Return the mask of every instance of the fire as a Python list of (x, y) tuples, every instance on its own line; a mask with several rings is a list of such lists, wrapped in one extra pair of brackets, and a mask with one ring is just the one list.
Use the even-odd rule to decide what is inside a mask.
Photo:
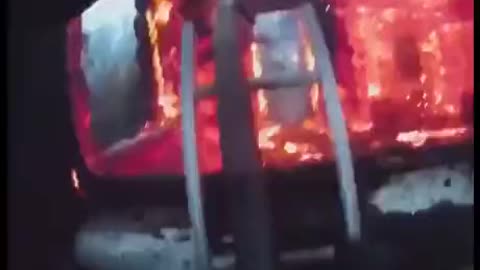
[(320, 99), (319, 100), (320, 95), (320, 91), (319, 86), (316, 82), (312, 87), (310, 91), (310, 97), (312, 109), (315, 112), (319, 111), (318, 110)]
[[(464, 25), (448, 23), (446, 12), (435, 11), (435, 24), (429, 22), (429, 11), (420, 7), (428, 0), (409, 1), (406, 5), (383, 5), (375, 6), (375, 0), (352, 0), (345, 8), (332, 10), (336, 15), (341, 13), (347, 24), (347, 36), (354, 53), (352, 60), (354, 74), (349, 75), (356, 80), (356, 89), (349, 89), (343, 84), (338, 89), (343, 104), (348, 106), (344, 111), (348, 124), (351, 138), (355, 137), (368, 138), (369, 149), (383, 148), (398, 142), (417, 147), (425, 145), (429, 138), (450, 138), (465, 134), (465, 128), (432, 130), (419, 126), (416, 130), (396, 131), (397, 137), (378, 133), (378, 124), (373, 116), (372, 104), (392, 100), (392, 104), (402, 104), (398, 107), (385, 105), (378, 114), (390, 115), (388, 110), (403, 110), (403, 108), (416, 108), (415, 115), (408, 115), (409, 111), (405, 110), (405, 119), (421, 116), (440, 115), (458, 116), (461, 109), (455, 98), (458, 94), (453, 90), (450, 76), (461, 74), (452, 70), (448, 51), (444, 47), (446, 31), (452, 36), (450, 48), (464, 36), (460, 29)], [(325, 124), (324, 111), (321, 107), (321, 86), (316, 83), (309, 86), (309, 113), (300, 124), (288, 125), (276, 122), (271, 119), (269, 110), (270, 94), (267, 89), (258, 89), (254, 96), (257, 141), (265, 166), (289, 166), (301, 162), (319, 161), (330, 157), (331, 139)], [(172, 7), (171, 2), (164, 0), (159, 0), (146, 14), (153, 51), (152, 60), (155, 73), (156, 90), (158, 94), (159, 117), (165, 121), (177, 118), (179, 114), (178, 99), (173, 85), (164, 79), (158, 45), (162, 29), (169, 20)], [(298, 54), (292, 54), (288, 64), (302, 65), (306, 72), (314, 73), (316, 61), (306, 29), (299, 23), (302, 48)], [(248, 50), (249, 64), (248, 68), (255, 79), (261, 78), (265, 71), (262, 65), (262, 43), (251, 42)], [(398, 121), (390, 119), (391, 125), (386, 128), (394, 129)], [(200, 70), (209, 74), (198, 74), (207, 78), (212, 71)], [(431, 27), (437, 23), (439, 27)]]
[(423, 72), (420, 78), (420, 81), (423, 85), (426, 81), (427, 77), (428, 76), (424, 73)]
[[(417, 148), (432, 143), (462, 139), (473, 134), (473, 128), (464, 124), (468, 110), (473, 110), (473, 100), (469, 109), (463, 108), (473, 96), (473, 19), (458, 18), (449, 7), (453, 0), (349, 0), (340, 8), (340, 2), (326, 8), (346, 26), (336, 28), (339, 37), (333, 58), (336, 69), (338, 89), (349, 131), (353, 154), (364, 154), (355, 151), (373, 152), (401, 144), (407, 147)], [(144, 129), (135, 139), (154, 138), (146, 144), (131, 143), (123, 157), (129, 157), (128, 162), (116, 162), (109, 173), (119, 174), (123, 171), (139, 173), (175, 171), (182, 173), (180, 152), (174, 143), (165, 143), (169, 137), (159, 137), (158, 127), (170, 127), (179, 120), (178, 76), (170, 76), (178, 67), (176, 60), (178, 44), (167, 46), (173, 39), (169, 29), (176, 30), (175, 2), (171, 0), (154, 0), (145, 14), (151, 51), (152, 76), (155, 95), (155, 121), (146, 123)], [(301, 97), (306, 110), (298, 113), (299, 117), (284, 123), (273, 116), (275, 110), (275, 95), (267, 89), (260, 89), (253, 95), (257, 142), (265, 166), (287, 167), (309, 162), (317, 162), (334, 158), (321, 95), (321, 85), (315, 83), (305, 88), (307, 93)], [(216, 99), (198, 101), (197, 110), (199, 118), (198, 137), (202, 173), (219, 171), (221, 167), (219, 145), (219, 134), (216, 119)], [(316, 63), (308, 33), (299, 20), (301, 49), (281, 59), (287, 65), (300, 65), (302, 72), (313, 74)], [(248, 60), (245, 68), (250, 71), (255, 79), (259, 79), (269, 71), (266, 66), (262, 66), (262, 53), (270, 53), (263, 50), (264, 43), (253, 42), (245, 52)], [(196, 71), (197, 84), (210, 85), (214, 80), (214, 62), (210, 61)], [(71, 169), (72, 187), (81, 193), (81, 185), (76, 169)], [(82, 129), (90, 129), (90, 115), (82, 112)], [(197, 47), (198, 52), (211, 47), (211, 39), (205, 38)], [(474, 0), (457, 1), (455, 4), (469, 2)], [(172, 133), (173, 139), (178, 140), (177, 133)]]
[(154, 15), (154, 21), (163, 25), (167, 24), (170, 18), (170, 13), (173, 6), (171, 2), (163, 0), (159, 1), (156, 1), (157, 3), (156, 11)]
[(165, 117), (169, 119), (173, 119), (177, 117), (179, 114), (179, 110), (175, 107), (178, 102), (178, 96), (174, 94), (173, 89), (173, 87), (171, 83), (166, 83), (163, 88), (165, 91), (157, 97), (157, 105), (163, 108), (163, 113)]
[(463, 128), (448, 128), (437, 130), (416, 130), (407, 132), (403, 132), (399, 133), (396, 139), (399, 142), (411, 144), (414, 147), (420, 147), (424, 145), (426, 141), (430, 138), (435, 139), (442, 139), (451, 138), (456, 136), (461, 135), (467, 132), (467, 128), (461, 127)]
[(299, 160), (300, 161), (304, 162), (305, 161), (320, 161), (323, 159), (324, 155), (321, 153), (306, 153), (302, 154)]
[(436, 93), (435, 94), (435, 104), (437, 105), (441, 103), (442, 99), (442, 94), (438, 92)]
[(262, 67), (260, 63), (260, 54), (258, 50), (258, 45), (254, 42), (253, 42), (250, 47), (252, 58), (252, 64), (253, 74), (255, 78), (257, 78), (261, 77), (262, 73)]
[(264, 90), (258, 90), (257, 95), (257, 99), (260, 113), (265, 114), (268, 112), (268, 106), (267, 108), (268, 103), (267, 99), (265, 97)]
[(294, 143), (290, 142), (286, 142), (284, 146), (285, 153), (286, 152), (290, 154), (297, 153), (297, 145)]
[(276, 145), (275, 144), (272, 140), (272, 137), (278, 134), (280, 130), (280, 125), (275, 125), (273, 126), (264, 128), (259, 131), (258, 138), (258, 144), (260, 149), (274, 149)]
[(350, 127), (353, 132), (358, 133), (370, 132), (373, 127), (373, 123), (371, 122), (364, 122), (356, 121), (358, 122), (353, 122), (351, 126)]
[[(431, 87), (443, 88), (448, 84), (445, 77), (448, 73), (448, 69), (445, 63), (448, 54), (452, 54), (454, 42), (458, 47), (465, 37), (460, 29), (467, 27), (466, 23), (451, 23), (452, 17), (448, 12), (448, 1), (443, 1), (436, 3), (426, 0), (414, 1), (393, 1), (387, 6), (381, 1), (373, 1), (355, 0), (347, 4), (347, 30), (350, 42), (355, 52), (353, 59), (358, 73), (357, 79), (360, 86), (364, 85), (367, 89), (366, 99), (377, 98), (393, 98), (403, 92), (408, 96), (410, 89), (421, 89), (427, 92), (432, 91)], [(408, 77), (397, 76), (409, 69), (413, 73), (415, 62), (419, 63), (421, 71), (418, 77), (423, 88)], [(456, 26), (459, 37), (449, 37), (452, 41), (452, 49), (446, 50), (444, 44), (447, 38), (443, 32), (451, 33)], [(440, 91), (453, 92), (453, 88)], [(423, 5), (429, 7), (424, 10)], [(417, 52), (412, 51), (416, 48)]]
[[(258, 50), (258, 45), (254, 42), (253, 41), (250, 47), (250, 51), (252, 59), (252, 69), (254, 78), (260, 78), (262, 74), (262, 67), (260, 63), (260, 53)], [(265, 115), (268, 111), (268, 102), (266, 98), (265, 97), (264, 90), (260, 88), (257, 92), (258, 111), (259, 109), (260, 114)]]
[(303, 46), (304, 44), (304, 59), (306, 63), (306, 69), (311, 72), (314, 71), (315, 65), (315, 59), (313, 53), (311, 44), (309, 40), (304, 39)]
[[(460, 123), (459, 117), (462, 111), (461, 99), (463, 94), (473, 88), (473, 61), (473, 38), (472, 21), (458, 19), (451, 9), (452, 0), (435, 1), (423, 0), (389, 1), (388, 4), (380, 0), (351, 0), (344, 6), (347, 37), (353, 51), (352, 63), (354, 67), (354, 77), (360, 101), (358, 107), (360, 111), (366, 111), (375, 127), (374, 119), (385, 118), (396, 110), (405, 110), (404, 118), (418, 119), (418, 130), (423, 130), (432, 122)], [(431, 136), (430, 132), (409, 133), (400, 133), (397, 140), (412, 140), (414, 145), (423, 145), (425, 138)], [(372, 102), (393, 104), (373, 111), (371, 106)], [(353, 124), (350, 129), (355, 132), (363, 129)], [(397, 122), (392, 119), (391, 128), (396, 128)], [(457, 133), (446, 133), (446, 136), (457, 136)], [(346, 111), (347, 119), (355, 118)], [(410, 111), (406, 108), (417, 108)], [(373, 136), (382, 136), (380, 133)]]
[(458, 111), (455, 107), (454, 105), (448, 104), (449, 105), (445, 105), (445, 107), (444, 107), (446, 111), (450, 114), (454, 114), (458, 113)]
[[(259, 89), (255, 95), (257, 131), (258, 146), (262, 153), (265, 165), (270, 166), (276, 164), (281, 166), (287, 165), (295, 161), (299, 162), (318, 161), (322, 159), (324, 155), (320, 150), (325, 143), (315, 141), (316, 136), (322, 136), (326, 138), (325, 130), (321, 125), (321, 120), (323, 111), (319, 109), (320, 103), (320, 86), (317, 82), (310, 86), (308, 96), (309, 100), (308, 104), (313, 114), (306, 117), (300, 124), (293, 126), (285, 126), (269, 119), (268, 97), (265, 89)], [(301, 42), (302, 48), (300, 52), (292, 55), (289, 64), (300, 65), (305, 71), (310, 73), (314, 72), (315, 66), (315, 58), (312, 50), (312, 46), (307, 33), (300, 23), (299, 28), (302, 38)], [(261, 54), (260, 45), (254, 42), (250, 45), (251, 69), (254, 78), (261, 78), (263, 72), (263, 68), (261, 62)]]
[(152, 63), (154, 74), (154, 79), (155, 83), (154, 87), (156, 92), (158, 109), (157, 115), (157, 119), (160, 119), (160, 124), (165, 125), (168, 120), (176, 119), (180, 113), (178, 107), (178, 97), (173, 88), (172, 84), (165, 81), (159, 47), (161, 31), (165, 28), (169, 20), (172, 7), (172, 3), (166, 0), (160, 0), (155, 2), (153, 6), (146, 11), (146, 18), (149, 32), (150, 42), (152, 49)]
[(72, 184), (75, 190), (79, 191), (80, 189), (80, 183), (77, 173), (75, 169), (71, 169), (71, 178)]
[[(305, 31), (304, 27), (300, 23), (300, 31), (301, 31), (303, 35), (302, 43), (304, 47), (304, 51), (303, 58), (305, 62), (307, 71), (310, 72), (314, 72), (315, 66), (315, 58), (313, 54), (312, 46), (311, 41), (307, 38), (308, 36), (307, 31)], [(311, 88), (310, 91), (310, 97), (312, 109), (315, 112), (319, 111), (318, 110), (319, 103), (320, 87), (318, 83), (314, 83)], [(330, 5), (327, 6), (327, 12), (330, 7)]]
[(376, 84), (370, 83), (368, 86), (368, 97), (379, 97), (380, 95), (380, 87)]

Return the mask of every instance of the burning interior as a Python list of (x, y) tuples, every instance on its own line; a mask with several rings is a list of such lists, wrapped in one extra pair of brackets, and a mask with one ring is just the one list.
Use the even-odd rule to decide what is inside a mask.
[[(354, 157), (374, 155), (396, 148), (424, 149), (444, 144), (452, 144), (473, 140), (473, 7), (473, 1), (441, 0), (418, 0), (398, 1), (354, 0), (333, 2), (320, 12), (333, 17), (336, 43), (330, 51)], [(181, 4), (171, 0), (152, 0), (142, 11), (130, 0), (113, 1), (105, 0), (96, 3), (80, 17), (71, 22), (68, 29), (70, 85), (77, 134), (86, 163), (90, 170), (101, 175), (129, 176), (171, 174), (183, 175), (180, 120), (180, 31), (183, 18), (180, 12)], [(321, 82), (317, 84), (312, 72), (315, 66), (310, 37), (300, 16), (293, 11), (276, 11), (258, 15), (252, 25), (245, 23), (240, 31), (244, 73), (251, 83), (256, 136), (264, 167), (286, 169), (306, 164), (318, 164), (333, 159), (331, 135), (326, 121)], [(215, 75), (211, 32), (198, 30), (199, 34), (196, 41), (197, 133), (199, 160), (202, 173), (214, 173), (222, 170), (216, 111), (216, 97), (212, 94)], [(264, 91), (258, 82), (272, 77), (281, 78), (286, 82), (274, 91)], [(202, 28), (211, 28), (215, 6), (211, 4), (206, 9)], [(303, 86), (290, 87), (288, 81), (294, 77), (302, 78)]]
[[(227, 235), (240, 247), (235, 257), (254, 263), (265, 262), (269, 230), (273, 230), (280, 249), (337, 244), (342, 241), (345, 218), (355, 220), (345, 209), (345, 190), (357, 193), (355, 188), (341, 186), (350, 175), (335, 174), (333, 162), (341, 163), (337, 142), (324, 94), (335, 92), (318, 74), (326, 57), (333, 66), (337, 92), (340, 99), (354, 163), (360, 203), (365, 201), (383, 215), (392, 212), (408, 213), (409, 218), (443, 201), (449, 201), (459, 208), (473, 205), (473, 170), (465, 173), (446, 166), (463, 162), (465, 144), (470, 149), (473, 141), (473, 0), (371, 0), (325, 1), (313, 6), (325, 37), (323, 55), (318, 53), (318, 43), (310, 22), (298, 8), (252, 13), (253, 7), (238, 7), (239, 18), (236, 41), (241, 56), (232, 55), (232, 63), (241, 58), (241, 70), (248, 87), (234, 85), (229, 89), (249, 91), (244, 100), (250, 95), (253, 115), (251, 120), (225, 124), (225, 104), (233, 104), (225, 77), (237, 78), (228, 74), (230, 63), (224, 62), (227, 49), (216, 54), (215, 29), (219, 29), (216, 16), (220, 4), (213, 1), (151, 0), (100, 0), (68, 25), (68, 66), (70, 77), (70, 92), (77, 135), (87, 168), (102, 179), (140, 179), (144, 176), (152, 176), (157, 184), (172, 175), (181, 177), (190, 170), (184, 166), (182, 119), (188, 113), (183, 113), (182, 85), (182, 28), (188, 20), (195, 28), (194, 62), (196, 143), (200, 173), (209, 179), (203, 182), (205, 193), (186, 197), (203, 197), (205, 216), (208, 238), (214, 251)], [(156, 189), (142, 181), (118, 181), (113, 185), (107, 181), (92, 181), (108, 190), (115, 189), (124, 209), (114, 209), (123, 217), (108, 225), (117, 228), (118, 223), (132, 223), (123, 213), (135, 204), (145, 208), (150, 197), (160, 200), (173, 196), (176, 206), (185, 204), (184, 191), (174, 192), (166, 186)], [(418, 158), (405, 157), (416, 166), (399, 171), (421, 169), (402, 175), (390, 167), (385, 169), (377, 161), (396, 163), (397, 152), (429, 153)], [(88, 240), (92, 232), (88, 228), (81, 232), (80, 250), (89, 254), (85, 260), (97, 264), (97, 255), (108, 250)], [(266, 204), (261, 197), (268, 197), (274, 226), (261, 228), (270, 214), (261, 207)], [(433, 169), (419, 161), (425, 156), (442, 156)], [(269, 196), (257, 194), (261, 180), (268, 180)], [(255, 140), (248, 138), (240, 144), (234, 143), (249, 135), (245, 122), (252, 123)], [(72, 170), (73, 185), (79, 191), (84, 179)], [(255, 141), (261, 157), (260, 166), (249, 148)], [(235, 157), (244, 152), (247, 158), (226, 163), (225, 152)], [(445, 148), (459, 150), (462, 160), (449, 155)], [(107, 259), (123, 264), (123, 256), (108, 254)], [(247, 118), (236, 107), (236, 120)], [(243, 135), (235, 137), (232, 131), (225, 137), (228, 127)], [(189, 208), (192, 228), (196, 228), (192, 212)], [(373, 157), (377, 163), (359, 162)], [(95, 195), (111, 194), (102, 190)], [(292, 244), (292, 239), (299, 240), (300, 244)], [(187, 211), (176, 211), (185, 216)], [(119, 244), (112, 240), (111, 247)]]

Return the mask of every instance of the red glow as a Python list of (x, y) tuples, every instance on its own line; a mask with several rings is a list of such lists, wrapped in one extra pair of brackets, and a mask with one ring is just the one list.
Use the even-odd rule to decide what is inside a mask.
[[(468, 139), (472, 135), (473, 88), (473, 7), (473, 0), (348, 0), (345, 5), (329, 6), (338, 16), (336, 54), (333, 58), (339, 85), (338, 89), (344, 109), (354, 155), (370, 154), (397, 145), (414, 148), (425, 147), (438, 143)], [(181, 142), (179, 95), (179, 35), (182, 22), (177, 13), (175, 4), (167, 0), (159, 0), (152, 5), (145, 15), (147, 21), (152, 51), (152, 68), (154, 72), (155, 116), (136, 137), (123, 140), (105, 149), (99, 149), (91, 136), (87, 86), (82, 75), (77, 72), (80, 68), (81, 40), (81, 20), (74, 20), (69, 27), (69, 70), (72, 74), (71, 97), (74, 108), (74, 121), (82, 152), (90, 169), (97, 173), (119, 175), (183, 174)], [(308, 104), (310, 112), (301, 123), (287, 125), (271, 120), (268, 90), (260, 89), (252, 95), (258, 143), (265, 166), (284, 168), (332, 159), (331, 140), (325, 118), (321, 84), (309, 86)], [(216, 117), (216, 100), (212, 98), (199, 101), (197, 105), (197, 136), (200, 166), (203, 174), (221, 171), (219, 135)], [(244, 53), (245, 70), (252, 77), (259, 78), (264, 70), (260, 62), (261, 45), (252, 43)], [(200, 86), (214, 83), (215, 67), (211, 61), (197, 67), (196, 82)], [(315, 62), (307, 35), (301, 40), (304, 52), (291, 62), (304, 62), (307, 70), (313, 70)], [(212, 43), (210, 39), (198, 40), (197, 52), (207, 51)]]

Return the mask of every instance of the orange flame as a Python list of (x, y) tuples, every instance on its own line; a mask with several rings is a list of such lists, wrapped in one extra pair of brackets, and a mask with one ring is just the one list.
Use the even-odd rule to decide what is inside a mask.
[(268, 102), (265, 96), (264, 91), (265, 90), (258, 90), (257, 95), (258, 104), (260, 113), (265, 114), (268, 112)]
[(262, 67), (260, 63), (260, 53), (258, 50), (258, 45), (254, 42), (253, 42), (250, 47), (252, 57), (253, 73), (254, 77), (257, 78), (261, 77), (262, 73)]
[(152, 62), (154, 74), (155, 88), (157, 96), (157, 105), (159, 106), (159, 110), (157, 114), (157, 119), (161, 119), (160, 124), (164, 125), (169, 120), (177, 118), (179, 116), (178, 101), (178, 97), (175, 93), (172, 84), (164, 80), (162, 64), (159, 49), (160, 35), (159, 30), (163, 30), (166, 26), (169, 20), (172, 7), (173, 6), (171, 2), (165, 0), (155, 1), (153, 6), (147, 10), (145, 15), (147, 22), (149, 33), (150, 41), (152, 48)]
[(305, 38), (303, 44), (305, 49), (304, 50), (304, 58), (306, 65), (306, 69), (311, 72), (314, 71), (315, 65), (315, 58), (313, 54), (312, 47), (311, 43)]
[(297, 153), (297, 151), (298, 149), (296, 144), (292, 142), (287, 142), (284, 144), (284, 148), (285, 152), (289, 153), (290, 154)]
[[(303, 59), (304, 59), (306, 66), (307, 71), (310, 72), (314, 72), (316, 63), (315, 60), (315, 56), (314, 56), (311, 42), (308, 38), (307, 32), (304, 28), (302, 24), (299, 25), (299, 26), (302, 33), (302, 42), (304, 49)], [(318, 84), (314, 83), (311, 88), (310, 91), (310, 99), (313, 112), (317, 112), (319, 108), (319, 101), (320, 89)]]
[(320, 96), (320, 91), (319, 86), (316, 82), (312, 87), (310, 93), (310, 97), (312, 109), (315, 112), (317, 112), (319, 108)]
[[(262, 74), (263, 70), (262, 67), (260, 63), (260, 53), (258, 49), (258, 45), (254, 42), (253, 41), (250, 47), (250, 51), (252, 59), (252, 69), (254, 78), (260, 78)], [(260, 114), (265, 115), (268, 111), (268, 102), (265, 96), (265, 94), (263, 89), (259, 89), (257, 92), (258, 111), (259, 109)]]
[[(319, 119), (318, 115), (323, 112), (319, 111), (320, 93), (320, 88), (319, 84), (315, 83), (310, 87), (309, 97), (311, 109), (316, 116), (306, 118), (299, 127), (285, 127), (268, 119), (268, 101), (265, 95), (265, 89), (259, 89), (256, 94), (258, 137), (258, 146), (262, 151), (264, 159), (264, 164), (271, 165), (278, 162), (285, 165), (284, 160), (288, 163), (294, 161), (306, 162), (316, 160), (321, 160), (324, 156), (319, 150), (318, 145), (310, 139), (312, 134), (325, 136), (325, 133), (318, 123)], [(301, 41), (303, 46), (302, 53), (298, 55), (293, 55), (291, 61), (295, 64), (303, 64), (308, 72), (313, 72), (315, 67), (315, 58), (313, 53), (311, 44), (305, 32)], [(263, 70), (260, 60), (261, 56), (258, 43), (253, 42), (250, 47), (251, 63), (251, 68), (254, 78), (258, 78), (262, 76)], [(300, 30), (305, 30), (303, 29), (300, 24)]]
[(260, 129), (258, 136), (258, 144), (260, 149), (274, 149), (276, 145), (275, 144), (271, 139), (274, 136), (279, 133), (280, 129), (280, 125), (274, 125), (276, 126), (267, 127)]
[(403, 132), (399, 133), (396, 139), (399, 142), (411, 144), (414, 147), (420, 147), (424, 145), (426, 141), (430, 138), (438, 139), (442, 139), (454, 137), (463, 134), (467, 132), (467, 128), (461, 127), (463, 128), (448, 128), (437, 130), (416, 130), (407, 132)]

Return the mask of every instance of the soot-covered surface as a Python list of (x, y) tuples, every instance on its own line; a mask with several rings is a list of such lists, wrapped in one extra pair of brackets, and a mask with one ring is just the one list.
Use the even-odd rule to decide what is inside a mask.
[(79, 14), (91, 1), (68, 1), (52, 0), (47, 2), (29, 1), (9, 1), (8, 48), (8, 134), (8, 269), (17, 270), (30, 269), (63, 270), (71, 263), (71, 245), (73, 234), (83, 215), (81, 205), (74, 197), (70, 182), (70, 169), (79, 156), (78, 149), (71, 124), (70, 110), (65, 81), (64, 53), (65, 30), (64, 25), (68, 18)]

